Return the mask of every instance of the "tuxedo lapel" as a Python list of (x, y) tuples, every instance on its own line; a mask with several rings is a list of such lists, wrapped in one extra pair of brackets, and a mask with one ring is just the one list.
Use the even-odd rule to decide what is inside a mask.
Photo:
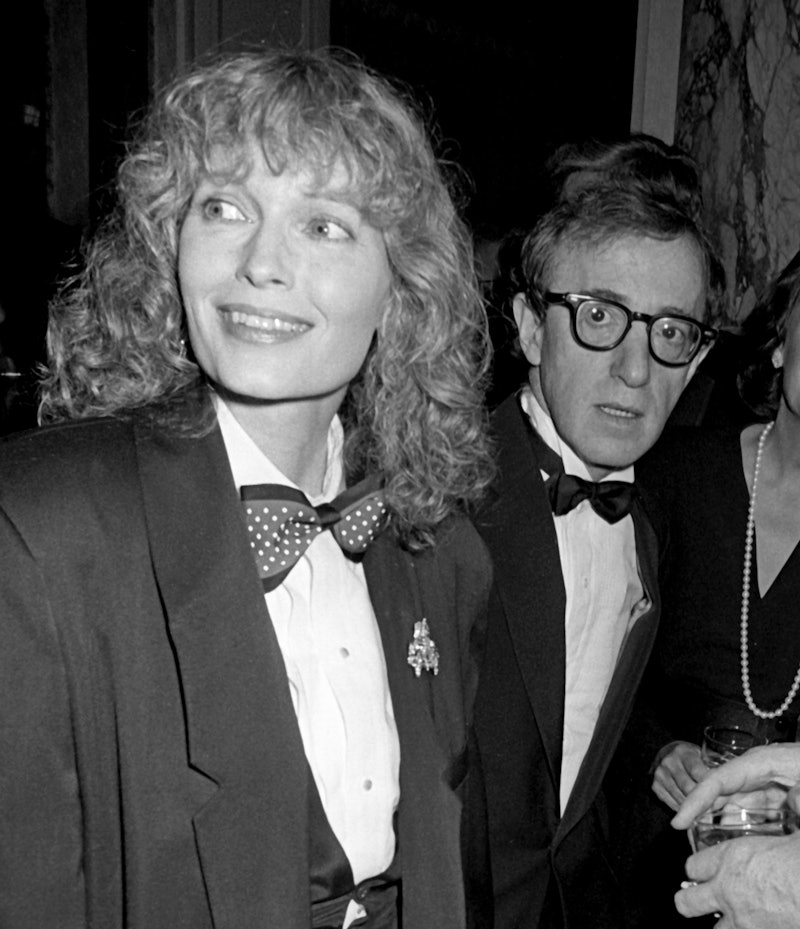
[(224, 446), (218, 429), (202, 439), (165, 438), (139, 426), (136, 436), (143, 494), (154, 568), (176, 657), (185, 706), (189, 763), (216, 784), (216, 792), (194, 818), (198, 849), (216, 929), (258, 929), (279, 925), (284, 929), (307, 929), (309, 918), (307, 827), (307, 768), (282, 660), (247, 541)]
[[(401, 752), (400, 786), (401, 796), (398, 817), (398, 837), (404, 889), (403, 906), (403, 925), (457, 929), (464, 925), (464, 907), (459, 846), (460, 804), (450, 785), (449, 747), (443, 733), (452, 738), (464, 731), (460, 682), (460, 662), (453, 609), (446, 601), (446, 595), (430, 572), (429, 555), (411, 556), (386, 531), (367, 551), (364, 564), (371, 600), (380, 630)], [(440, 674), (424, 671), (417, 678), (407, 659), (415, 622), (427, 617), (431, 633), (440, 653)], [(441, 707), (442, 736), (437, 730), (437, 707)], [(461, 728), (451, 716), (461, 714)]]
[(638, 618), (626, 637), (601, 709), (590, 745), (581, 767), (557, 834), (557, 842), (585, 815), (597, 795), (630, 714), (636, 693), (654, 642), (660, 611), (660, 601), (658, 589), (658, 545), (656, 534), (638, 496), (634, 501), (631, 513), (634, 522), (637, 565), (645, 596), (650, 607)]
[(565, 644), (564, 621), (566, 599), (553, 519), (529, 433), (530, 427), (515, 395), (507, 399), (495, 413), (493, 423), (499, 442), (499, 476), (496, 495), (480, 516), (479, 529), (493, 557), (496, 594), (500, 599), (523, 680), (543, 742), (551, 776), (557, 793), (560, 776), (565, 676)]

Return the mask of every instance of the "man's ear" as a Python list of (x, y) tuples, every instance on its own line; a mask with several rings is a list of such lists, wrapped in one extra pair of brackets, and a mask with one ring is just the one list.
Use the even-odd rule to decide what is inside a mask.
[(543, 326), (544, 320), (531, 308), (526, 297), (523, 293), (518, 293), (514, 298), (512, 306), (514, 318), (518, 329), (520, 345), (522, 351), (530, 365), (539, 366), (541, 359), (541, 344), (543, 336)]

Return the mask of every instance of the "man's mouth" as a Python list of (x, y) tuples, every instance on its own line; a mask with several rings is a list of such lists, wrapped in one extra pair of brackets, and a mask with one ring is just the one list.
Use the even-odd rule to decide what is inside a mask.
[(641, 416), (640, 412), (626, 408), (614, 406), (610, 406), (601, 404), (598, 408), (604, 413), (615, 418), (626, 419), (635, 419)]

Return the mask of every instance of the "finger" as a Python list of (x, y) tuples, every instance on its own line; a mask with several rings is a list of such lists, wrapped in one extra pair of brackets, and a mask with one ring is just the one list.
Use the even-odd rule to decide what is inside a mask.
[(663, 767), (656, 771), (654, 778), (653, 788), (661, 800), (666, 803), (672, 810), (677, 811), (685, 798), (687, 791), (683, 790), (673, 775), (671, 771)]
[(721, 843), (690, 855), (685, 864), (685, 872), (690, 881), (697, 882), (708, 882), (716, 876), (720, 866), (720, 861), (725, 853), (728, 843)]
[(691, 770), (682, 767), (675, 774), (674, 779), (681, 796), (681, 804), (686, 796), (694, 790), (700, 780), (705, 776), (707, 769), (701, 763), (697, 777)]
[[(697, 778), (687, 770), (683, 758), (673, 756), (665, 760), (655, 773), (655, 779), (661, 783), (679, 805), (683, 802), (684, 798), (693, 790), (697, 783)], [(706, 769), (701, 764), (700, 770), (704, 776)]]
[(686, 768), (694, 783), (692, 787), (699, 783), (707, 778), (711, 771), (698, 754), (697, 756), (691, 756), (686, 759)]
[(672, 822), (672, 826), (677, 829), (686, 829), (702, 813), (712, 806), (722, 790), (716, 769), (704, 778), (686, 797)]
[(682, 801), (677, 797), (660, 782), (653, 780), (652, 789), (656, 796), (671, 809), (677, 811)]
[(719, 912), (719, 905), (713, 887), (707, 883), (700, 883), (680, 889), (674, 896), (675, 907), (681, 915), (687, 917), (692, 917)]

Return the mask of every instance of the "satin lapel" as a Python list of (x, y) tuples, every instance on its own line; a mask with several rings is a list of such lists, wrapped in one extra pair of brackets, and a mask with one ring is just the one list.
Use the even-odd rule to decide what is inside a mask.
[(221, 436), (217, 430), (202, 439), (163, 439), (139, 427), (137, 447), (152, 556), (178, 666), (186, 714), (189, 763), (217, 783), (217, 792), (193, 819), (215, 929), (259, 929), (276, 926), (307, 929), (309, 919), (307, 837), (307, 767), (290, 697), (283, 663), (267, 612), (249, 547)]
[(494, 413), (493, 425), (499, 444), (499, 476), (496, 495), (480, 516), (478, 528), (487, 544), (493, 560), (496, 591), (501, 601), (522, 676), (545, 748), (551, 776), (557, 792), (560, 776), (565, 676), (565, 644), (564, 621), (566, 600), (553, 518), (529, 435), (530, 428), (515, 397), (510, 397)]
[[(401, 550), (388, 531), (367, 549), (364, 566), (374, 612), (379, 625), (401, 750), (400, 788), (401, 796), (398, 814), (398, 836), (404, 887), (403, 922), (411, 926), (435, 926), (439, 929), (458, 929), (465, 923), (459, 843), (460, 804), (448, 783), (449, 756), (436, 732), (433, 709), (439, 699), (433, 688), (459, 687), (454, 681), (460, 672), (455, 619), (435, 585), (427, 580), (428, 565), (426, 556), (416, 558)], [(406, 661), (415, 623), (424, 616), (430, 621), (432, 636), (440, 652), (442, 666), (438, 677), (424, 670), (418, 678)], [(454, 662), (445, 669), (444, 662)]]
[(638, 568), (645, 595), (651, 604), (649, 610), (637, 619), (625, 640), (605, 699), (603, 703), (592, 740), (580, 770), (556, 837), (556, 843), (583, 817), (597, 796), (607, 769), (631, 712), (633, 701), (654, 643), (660, 612), (660, 599), (658, 585), (658, 542), (651, 523), (644, 511), (641, 502), (636, 499), (631, 513), (634, 523)]

